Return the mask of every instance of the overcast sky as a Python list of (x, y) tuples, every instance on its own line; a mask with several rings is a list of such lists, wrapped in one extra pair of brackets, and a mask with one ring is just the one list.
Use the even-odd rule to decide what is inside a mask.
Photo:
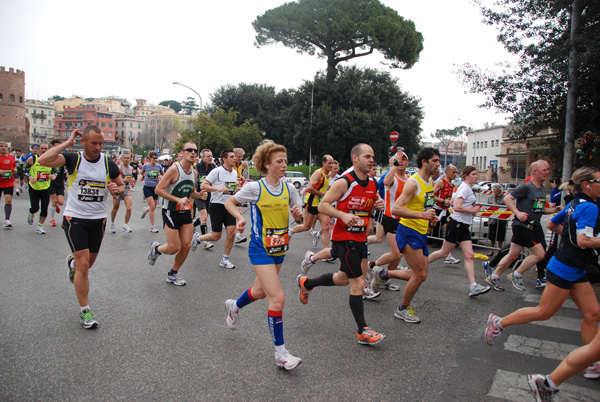
[[(26, 71), (26, 98), (44, 100), (53, 95), (93, 97), (121, 96), (134, 103), (137, 97), (155, 103), (171, 99), (180, 101), (195, 94), (184, 87), (173, 85), (174, 80), (196, 89), (205, 104), (215, 89), (225, 84), (258, 83), (274, 86), (278, 90), (298, 87), (303, 81), (312, 79), (317, 71), (326, 69), (325, 61), (314, 56), (300, 55), (293, 50), (280, 45), (257, 48), (253, 45), (255, 34), (251, 22), (259, 15), (284, 3), (280, 0), (236, 0), (223, 2), (198, 0), (171, 1), (105, 0), (99, 2), (76, 0), (0, 0), (0, 65)], [(350, 63), (391, 71), (403, 90), (421, 99), (425, 114), (422, 135), (427, 136), (437, 130), (467, 124), (457, 119), (464, 119), (477, 128), (483, 127), (484, 123), (504, 123), (506, 117), (476, 106), (484, 101), (481, 95), (467, 94), (454, 73), (460, 64), (468, 62), (492, 69), (497, 62), (509, 60), (509, 56), (495, 38), (495, 28), (482, 24), (480, 11), (467, 0), (431, 0), (427, 1), (381, 0), (384, 4), (395, 9), (404, 18), (412, 20), (424, 37), (424, 49), (417, 64), (410, 70), (391, 70), (379, 63), (384, 59), (378, 55), (366, 56)]]

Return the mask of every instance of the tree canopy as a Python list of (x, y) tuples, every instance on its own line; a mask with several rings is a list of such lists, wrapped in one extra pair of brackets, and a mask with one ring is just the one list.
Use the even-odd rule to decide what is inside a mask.
[(195, 98), (191, 97), (186, 97), (186, 100), (181, 103), (181, 106), (184, 113), (182, 114), (188, 115), (192, 115), (192, 112), (199, 110), (199, 106), (196, 102)]
[(300, 54), (307, 53), (327, 60), (327, 78), (331, 83), (337, 74), (337, 65), (341, 62), (371, 54), (376, 50), (382, 54), (391, 68), (410, 68), (416, 63), (423, 48), (423, 36), (416, 30), (413, 22), (402, 17), (394, 10), (382, 4), (377, 0), (297, 0), (267, 11), (252, 23), (257, 34), (255, 43), (257, 47), (281, 42), (284, 46), (294, 49)]
[[(463, 65), (460, 72), (463, 81), (472, 93), (483, 93), (488, 98), (482, 106), (513, 115), (512, 135), (526, 139), (549, 127), (562, 134), (566, 125), (566, 107), (568, 80), (569, 58), (571, 47), (570, 29), (571, 25), (571, 0), (536, 1), (522, 0), (497, 0), (492, 7), (485, 7), (482, 0), (476, 0), (487, 24), (497, 26), (499, 30), (498, 39), (510, 53), (518, 57), (516, 65), (503, 64), (501, 72), (482, 71), (479, 67), (468, 64)], [(600, 2), (591, 0), (581, 0), (583, 7), (580, 29), (576, 33), (573, 44), (580, 53), (576, 61), (578, 78), (577, 97), (576, 136), (581, 136), (591, 129), (592, 83), (600, 78)], [(562, 147), (564, 141), (553, 141), (553, 148)], [(595, 159), (600, 163), (600, 158)]]
[(164, 106), (170, 107), (172, 109), (177, 113), (179, 113), (182, 109), (182, 105), (180, 102), (173, 100), (167, 100), (160, 102), (159, 105)]

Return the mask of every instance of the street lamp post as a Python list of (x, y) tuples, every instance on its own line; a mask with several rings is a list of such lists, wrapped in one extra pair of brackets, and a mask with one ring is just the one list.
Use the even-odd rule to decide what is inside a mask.
[[(192, 88), (186, 85), (182, 84), (178, 82), (173, 82), (174, 85), (179, 85), (187, 88), (192, 91), (198, 96), (200, 103), (200, 111), (202, 108), (202, 103), (203, 105), (202, 99), (198, 92)], [(200, 143), (201, 133), (201, 129), (200, 125), (201, 121), (201, 115), (200, 117), (199, 124), (198, 143), (198, 148), (202, 147), (201, 146)]]
[[(466, 123), (470, 125), (473, 130), (472, 131), (474, 134), (475, 132), (475, 128), (473, 124), (463, 119), (459, 118), (457, 118), (458, 120)], [(476, 154), (476, 148), (474, 145), (473, 150), (473, 160), (475, 160)], [(474, 135), (475, 139), (475, 143), (477, 143), (477, 134)], [(479, 170), (479, 165), (477, 162), (477, 167)], [(465, 166), (467, 163), (467, 161), (465, 161)], [(467, 145), (468, 147), (468, 144)]]

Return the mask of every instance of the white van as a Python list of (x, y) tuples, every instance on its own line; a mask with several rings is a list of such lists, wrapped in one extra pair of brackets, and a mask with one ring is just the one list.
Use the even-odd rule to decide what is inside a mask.
[(307, 179), (304, 176), (302, 172), (292, 171), (286, 171), (285, 176), (285, 180), (290, 183), (292, 183), (299, 190)]

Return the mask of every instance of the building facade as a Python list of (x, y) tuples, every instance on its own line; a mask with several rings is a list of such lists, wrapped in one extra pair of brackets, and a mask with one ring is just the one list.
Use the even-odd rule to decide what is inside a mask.
[(131, 152), (133, 145), (139, 144), (140, 137), (146, 126), (146, 120), (132, 115), (116, 115), (115, 120), (116, 125), (115, 132), (115, 136), (118, 146), (122, 148), (122, 152)]
[(54, 124), (56, 112), (52, 101), (29, 100), (29, 99), (25, 101), (26, 115), (30, 125), (29, 132), (29, 140), (31, 144), (50, 143), (54, 137)]
[(94, 104), (83, 104), (73, 108), (65, 107), (63, 111), (63, 115), (55, 117), (55, 138), (64, 141), (71, 135), (74, 130), (78, 129), (82, 130), (89, 125), (97, 125), (102, 131), (104, 135), (104, 141), (103, 150), (111, 154), (118, 153), (118, 145), (116, 139), (116, 128), (115, 113), (109, 111), (107, 107), (101, 106)]
[(25, 152), (29, 149), (28, 123), (26, 118), (25, 95), (25, 75), (24, 71), (12, 69), (7, 70), (2, 65), (0, 68), (0, 139), (8, 142), (16, 149), (20, 149)]

